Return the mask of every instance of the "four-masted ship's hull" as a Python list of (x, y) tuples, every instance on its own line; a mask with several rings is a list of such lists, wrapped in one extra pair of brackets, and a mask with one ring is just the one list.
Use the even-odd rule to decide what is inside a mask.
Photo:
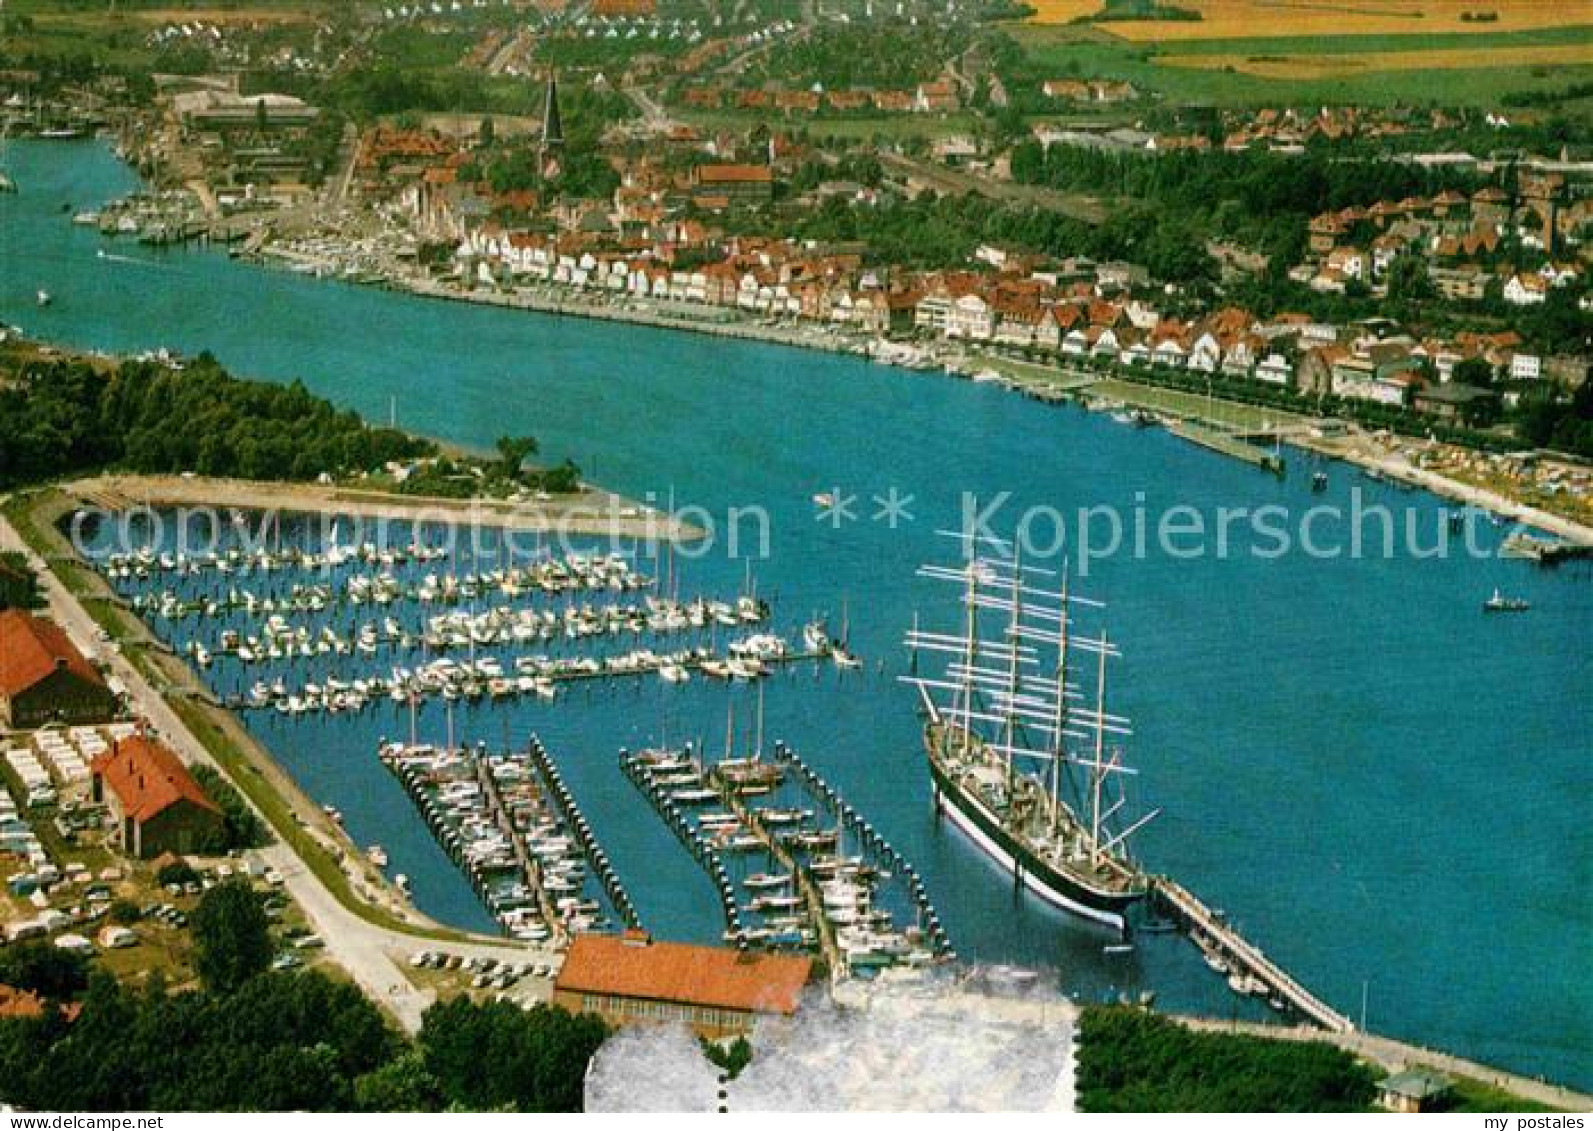
[(1092, 885), (1040, 855), (1004, 826), (998, 815), (951, 775), (934, 755), (932, 741), (925, 735), (936, 806), (985, 853), (1043, 901), (1062, 910), (1125, 932), (1128, 928), (1127, 915), (1130, 908), (1144, 896), (1143, 890), (1111, 891)]

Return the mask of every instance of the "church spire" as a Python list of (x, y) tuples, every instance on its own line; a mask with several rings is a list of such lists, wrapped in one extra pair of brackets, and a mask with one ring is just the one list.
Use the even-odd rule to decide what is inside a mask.
[(558, 103), (557, 80), (555, 74), (550, 73), (546, 89), (543, 127), (541, 143), (545, 157), (551, 149), (556, 150), (563, 146), (564, 138)]

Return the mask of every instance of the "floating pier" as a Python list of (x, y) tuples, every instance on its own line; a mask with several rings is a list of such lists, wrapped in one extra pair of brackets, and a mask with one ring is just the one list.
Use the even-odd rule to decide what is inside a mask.
[(593, 868), (611, 903), (628, 928), (640, 928), (641, 922), (633, 903), (610, 863), (606, 853), (596, 841), (588, 822), (577, 806), (557, 767), (538, 738), (533, 735), (528, 747), (528, 753), (566, 827), (571, 830)]
[[(742, 946), (818, 949), (837, 978), (885, 966), (926, 963), (954, 957), (943, 928), (916, 873), (833, 788), (791, 751), (777, 743), (773, 760), (731, 757), (705, 765), (688, 747), (681, 751), (621, 752), (621, 766), (716, 883), (727, 925), (726, 938)], [(879, 903), (883, 884), (897, 875), (904, 881), (906, 901), (917, 923), (903, 931), (896, 926), (891, 912)], [(753, 893), (743, 907), (724, 857), (752, 852), (763, 855), (769, 870), (742, 877), (741, 884)], [(775, 803), (776, 795), (788, 782), (802, 794), (797, 806)], [(842, 853), (848, 837), (855, 837), (864, 854), (849, 857)], [(764, 916), (764, 921), (749, 927), (748, 915)]]
[(919, 922), (923, 928), (937, 957), (953, 960), (956, 956), (938, 915), (929, 898), (925, 886), (913, 867), (852, 805), (796, 752), (782, 743), (776, 743), (773, 752), (775, 760), (788, 766), (810, 791), (828, 805), (839, 825), (849, 831), (866, 851), (873, 853), (891, 870), (903, 876)]
[(1279, 475), (1284, 474), (1285, 466), (1282, 456), (1273, 451), (1253, 444), (1233, 433), (1200, 425), (1189, 421), (1180, 420), (1168, 424), (1169, 432), (1197, 445), (1212, 451), (1238, 459)]
[(634, 925), (635, 910), (561, 781), (549, 777), (544, 769), (553, 763), (535, 738), (524, 753), (488, 753), (483, 747), (450, 751), (422, 744), (382, 743), (380, 760), (397, 776), (441, 846), (469, 878), (479, 897), (508, 935), (528, 941), (562, 946), (572, 932), (608, 927), (601, 904), (586, 895), (585, 884), (594, 872), (617, 915)]

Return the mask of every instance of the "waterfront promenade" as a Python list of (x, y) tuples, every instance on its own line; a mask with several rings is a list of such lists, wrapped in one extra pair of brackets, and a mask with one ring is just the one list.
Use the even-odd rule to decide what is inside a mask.
[(1581, 1112), (1593, 1111), (1593, 1095), (1503, 1070), (1449, 1054), (1366, 1032), (1357, 1031), (1329, 1032), (1310, 1026), (1285, 1026), (1175, 1015), (1176, 1020), (1192, 1029), (1203, 1031), (1241, 1034), (1276, 1040), (1319, 1041), (1330, 1043), (1370, 1062), (1391, 1073), (1417, 1065), (1426, 1066), (1454, 1076), (1465, 1077), (1506, 1091), (1527, 1100), (1552, 1107)]
[[(987, 353), (966, 342), (959, 352), (927, 345), (919, 349), (931, 370), (969, 379), (986, 372), (996, 373), (1005, 385), (1033, 394), (1082, 396), (1088, 402), (1109, 401), (1179, 418), (1180, 434), (1194, 444), (1270, 471), (1282, 472), (1284, 460), (1252, 441), (1269, 437), (1425, 488), (1434, 494), (1501, 514), (1580, 545), (1593, 545), (1593, 526), (1407, 463), (1390, 455), (1355, 425), (1338, 436), (1312, 436), (1309, 417), (1283, 410), (1269, 409), (1168, 389), (1131, 379), (1132, 373), (1105, 374), (1062, 362), (1055, 364), (1022, 361)], [(873, 358), (867, 338), (834, 326), (753, 319), (740, 310), (648, 300), (632, 301), (630, 296), (590, 296), (573, 288), (521, 288), (506, 292), (456, 286), (406, 270), (393, 270), (383, 276), (384, 285), (421, 297), (590, 319)], [(292, 261), (273, 246), (271, 253)]]

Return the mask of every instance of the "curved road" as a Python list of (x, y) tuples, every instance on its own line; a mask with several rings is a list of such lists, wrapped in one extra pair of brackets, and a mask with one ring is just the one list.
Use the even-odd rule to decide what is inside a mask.
[[(408, 1033), (418, 1031), (424, 1009), (435, 1000), (435, 993), (415, 987), (404, 969), (414, 951), (429, 949), (517, 963), (534, 962), (558, 963), (560, 956), (548, 950), (474, 935), (469, 942), (437, 940), (376, 925), (346, 907), (280, 836), (275, 843), (257, 853), (267, 866), (280, 872), (287, 890), (326, 945), (328, 955), (344, 968), (373, 1000), (388, 1009)], [(82, 651), (98, 655), (102, 663), (123, 683), (136, 707), (152, 728), (186, 763), (210, 765), (225, 777), (226, 772), (148, 680), (121, 652), (101, 646), (98, 625), (81, 603), (25, 541), (6, 517), (0, 514), (0, 550), (21, 550), (40, 578), (50, 615), (64, 627)], [(535, 997), (550, 996), (544, 982)]]

